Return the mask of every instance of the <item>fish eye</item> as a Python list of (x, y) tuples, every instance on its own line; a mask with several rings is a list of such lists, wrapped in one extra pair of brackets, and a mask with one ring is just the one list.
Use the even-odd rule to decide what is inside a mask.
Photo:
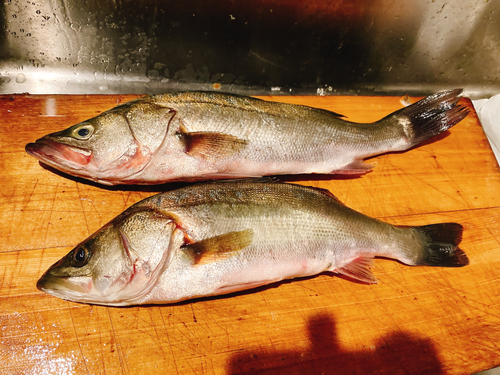
[(79, 136), (84, 137), (88, 136), (90, 132), (90, 130), (86, 128), (83, 128), (79, 129), (77, 133), (78, 133)]
[(75, 251), (73, 255), (74, 262), (75, 262), (77, 267), (86, 264), (89, 259), (90, 254), (86, 248), (82, 247), (81, 247)]
[(75, 128), (72, 132), (72, 136), (77, 139), (81, 140), (85, 140), (89, 139), (92, 135), (94, 131), (94, 127), (90, 124), (86, 124)]

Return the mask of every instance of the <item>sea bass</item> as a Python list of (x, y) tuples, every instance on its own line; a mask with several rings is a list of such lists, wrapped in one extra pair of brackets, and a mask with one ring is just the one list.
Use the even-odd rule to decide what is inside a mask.
[(405, 150), (452, 127), (467, 115), (468, 109), (458, 104), (462, 91), (458, 89), (437, 93), (371, 124), (355, 123), (343, 120), (340, 115), (329, 111), (305, 106), (272, 102), (244, 96), (207, 92), (182, 92), (144, 97), (118, 106), (95, 117), (62, 131), (50, 134), (26, 146), (26, 151), (44, 163), (71, 175), (86, 178), (106, 185), (125, 184), (157, 184), (170, 181), (252, 177), (286, 174), (366, 173), (374, 166), (363, 162), (363, 158), (387, 152)]
[(252, 288), (286, 279), (331, 271), (368, 283), (376, 283), (376, 278), (370, 270), (374, 256), (393, 258), (409, 265), (460, 267), (469, 264), (467, 255), (457, 247), (461, 240), (462, 226), (456, 223), (437, 224), (417, 227), (398, 227), (366, 216), (347, 207), (326, 190), (270, 181), (241, 180), (202, 183), (155, 195), (135, 204), (80, 244), (46, 271), (36, 285), (39, 289), (55, 296), (72, 301), (115, 306), (170, 303), (198, 297), (219, 295)]

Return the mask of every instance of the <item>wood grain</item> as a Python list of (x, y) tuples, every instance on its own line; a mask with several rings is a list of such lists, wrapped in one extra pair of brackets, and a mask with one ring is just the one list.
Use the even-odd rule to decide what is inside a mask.
[[(228, 374), (285, 372), (289, 375), (309, 373), (368, 374), (465, 374), (500, 365), (500, 175), (498, 166), (474, 112), (448, 132), (406, 152), (383, 155), (370, 159), (376, 166), (373, 172), (361, 177), (319, 176), (288, 177), (289, 181), (328, 189), (353, 209), (395, 224), (418, 225), (451, 221), (462, 223), (465, 229), (461, 247), (469, 256), (471, 265), (458, 269), (410, 267), (389, 260), (377, 259), (373, 270), (380, 283), (376, 285), (365, 285), (327, 274), (278, 284), (224, 297), (197, 300), (174, 305), (110, 308), (66, 302), (38, 291), (35, 286), (37, 280), (46, 269), (82, 240), (133, 203), (165, 188), (103, 187), (44, 168), (24, 151), (24, 145), (48, 133), (63, 129), (137, 96), (46, 96), (15, 95), (0, 97), (1, 138), (0, 147), (0, 373), (11, 374), (63, 373), (68, 374)], [(398, 97), (265, 97), (273, 100), (310, 105), (343, 113), (349, 120), (363, 122), (374, 121), (402, 107)], [(465, 98), (463, 104), (473, 108)]]

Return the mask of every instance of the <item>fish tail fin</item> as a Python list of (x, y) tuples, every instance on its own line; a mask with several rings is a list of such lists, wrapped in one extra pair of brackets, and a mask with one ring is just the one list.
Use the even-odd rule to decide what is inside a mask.
[(469, 264), (469, 260), (467, 256), (458, 246), (462, 238), (463, 226), (457, 223), (442, 223), (423, 226), (413, 227), (411, 228), (420, 235), (423, 247), (423, 251), (412, 265), (438, 266), (443, 267), (462, 267)]
[(447, 130), (465, 118), (469, 112), (468, 108), (457, 104), (462, 96), (463, 89), (455, 89), (453, 90), (443, 91), (427, 97), (409, 106), (397, 111), (383, 119), (381, 121), (389, 122), (392, 126), (396, 126), (402, 130), (406, 141), (404, 145), (400, 145), (393, 151), (405, 150)]

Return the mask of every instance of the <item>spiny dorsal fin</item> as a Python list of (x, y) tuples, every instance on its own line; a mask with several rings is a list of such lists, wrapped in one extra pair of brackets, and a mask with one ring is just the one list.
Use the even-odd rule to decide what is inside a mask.
[(181, 127), (179, 134), (184, 143), (186, 153), (192, 156), (213, 160), (230, 156), (242, 150), (249, 143), (245, 140), (229, 134), (213, 132), (188, 132)]
[(338, 199), (332, 192), (327, 189), (316, 187), (311, 187), (315, 190), (324, 195), (334, 199), (336, 201), (343, 205), (345, 204)]
[(230, 232), (225, 234), (206, 239), (192, 244), (186, 245), (181, 248), (188, 256), (192, 258), (193, 264), (198, 265), (214, 262), (226, 259), (237, 254), (241, 250), (252, 244), (253, 234), (253, 230), (249, 229), (245, 229), (247, 230)]
[[(289, 115), (290, 117), (297, 116), (297, 112), (308, 115), (310, 111), (312, 111), (335, 117), (345, 117), (345, 116), (325, 109), (315, 108), (296, 104), (280, 103), (273, 101), (263, 100), (258, 98), (229, 93), (218, 93), (211, 91), (189, 91), (187, 92), (174, 92), (167, 94), (156, 95), (151, 97), (152, 101), (157, 105), (165, 107), (169, 107), (181, 104), (188, 106), (192, 105), (207, 104), (212, 104), (219, 107), (233, 107), (240, 110), (271, 114), (272, 115)], [(293, 108), (293, 110), (286, 111), (287, 108)]]
[(373, 264), (373, 257), (369, 256), (361, 256), (356, 258), (341, 268), (335, 271), (339, 273), (358, 280), (364, 282), (373, 284), (377, 283), (377, 279), (373, 274), (370, 269)]

